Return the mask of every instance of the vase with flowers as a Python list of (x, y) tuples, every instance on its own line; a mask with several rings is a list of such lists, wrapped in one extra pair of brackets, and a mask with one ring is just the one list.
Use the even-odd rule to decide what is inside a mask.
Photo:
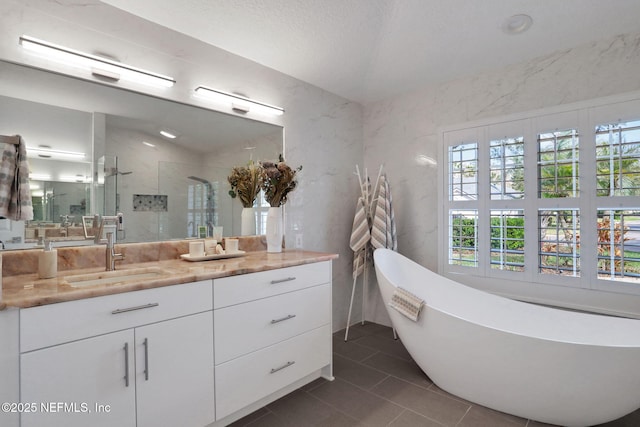
[(282, 252), (283, 225), (282, 206), (286, 203), (289, 193), (295, 189), (297, 185), (296, 175), (302, 168), (302, 166), (293, 169), (285, 163), (283, 156), (280, 154), (278, 162), (262, 162), (262, 188), (266, 200), (270, 205), (267, 217), (266, 236), (267, 234), (267, 252)]
[(249, 160), (246, 166), (239, 166), (233, 167), (230, 174), (227, 179), (231, 187), (229, 194), (232, 198), (239, 198), (242, 204), (243, 208), (241, 215), (241, 235), (252, 235), (256, 234), (256, 218), (254, 204), (261, 187), (262, 181), (262, 166), (258, 163)]

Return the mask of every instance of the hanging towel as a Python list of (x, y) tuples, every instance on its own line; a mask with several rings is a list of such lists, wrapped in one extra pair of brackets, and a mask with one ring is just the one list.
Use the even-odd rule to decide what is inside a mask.
[(417, 321), (420, 314), (421, 310), (425, 303), (421, 298), (402, 288), (397, 287), (392, 296), (389, 306), (393, 308), (406, 317), (414, 321)]
[(353, 270), (353, 279), (357, 277), (363, 272), (364, 268), (366, 249), (367, 244), (370, 239), (370, 235), (369, 222), (367, 218), (365, 202), (363, 197), (359, 197), (357, 203), (352, 229), (350, 241), (350, 248), (354, 251)]
[(388, 248), (397, 251), (397, 237), (394, 213), (393, 210), (391, 193), (386, 175), (380, 176), (380, 184), (371, 233), (371, 240), (373, 248)]
[(7, 143), (0, 144), (0, 148), (2, 151), (2, 158), (0, 162), (0, 216), (14, 220), (33, 220), (33, 210), (29, 185), (29, 169), (26, 152), (26, 145), (19, 135), (19, 144), (15, 145)]

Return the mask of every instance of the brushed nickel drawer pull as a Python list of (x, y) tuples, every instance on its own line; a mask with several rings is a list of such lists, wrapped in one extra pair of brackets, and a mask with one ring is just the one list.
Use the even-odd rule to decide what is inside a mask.
[(270, 372), (272, 374), (284, 369), (295, 364), (295, 361), (288, 361), (287, 363), (277, 368), (272, 368)]
[(144, 349), (145, 351), (144, 355), (145, 367), (144, 371), (145, 379), (147, 382), (149, 379), (149, 363), (148, 359), (149, 349), (149, 345), (148, 338), (145, 338), (143, 342)]
[(121, 309), (117, 309), (112, 311), (111, 314), (118, 314), (133, 311), (150, 308), (159, 306), (159, 303), (150, 303), (148, 304), (132, 307)]
[(277, 284), (290, 281), (296, 280), (296, 277), (288, 277), (286, 278), (277, 280), (273, 280), (269, 283), (273, 284)]
[(274, 324), (291, 319), (296, 317), (295, 313), (294, 315), (293, 313), (282, 318), (276, 319), (271, 320), (270, 324)]
[(128, 342), (125, 342), (123, 349), (124, 350), (125, 362), (125, 374), (124, 378), (125, 382), (125, 387), (129, 387), (129, 351)]

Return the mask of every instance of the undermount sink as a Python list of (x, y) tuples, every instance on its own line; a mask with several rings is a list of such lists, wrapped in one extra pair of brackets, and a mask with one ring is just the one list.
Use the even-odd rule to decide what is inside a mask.
[(64, 279), (69, 286), (76, 287), (80, 287), (98, 285), (104, 285), (123, 284), (132, 281), (145, 280), (158, 278), (167, 274), (165, 270), (155, 267), (147, 267), (149, 268), (128, 269), (111, 271), (107, 271), (96, 273), (84, 274), (65, 276)]

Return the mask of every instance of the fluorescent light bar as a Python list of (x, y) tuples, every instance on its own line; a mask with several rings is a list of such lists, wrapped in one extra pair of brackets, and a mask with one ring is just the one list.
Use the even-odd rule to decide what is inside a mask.
[(88, 178), (83, 175), (62, 175), (60, 176), (59, 176), (58, 180), (62, 182), (69, 182), (86, 183), (91, 181)]
[(198, 86), (195, 90), (196, 94), (205, 98), (217, 101), (231, 106), (232, 109), (245, 113), (250, 111), (267, 114), (276, 115), (283, 115), (285, 109), (279, 107), (256, 101), (250, 99), (239, 95), (229, 93), (203, 86)]
[(45, 174), (30, 173), (29, 178), (30, 180), (47, 181), (51, 179), (51, 175)]
[(28, 155), (34, 154), (44, 158), (58, 158), (73, 159), (80, 160), (85, 159), (86, 155), (85, 153), (78, 152), (74, 152), (55, 150), (47, 148), (35, 147), (27, 147), (27, 151)]
[(127, 80), (133, 82), (155, 86), (170, 87), (175, 84), (175, 80), (171, 77), (148, 71), (115, 61), (54, 44), (28, 36), (24, 35), (19, 38), (21, 45), (26, 49), (35, 52), (44, 54), (51, 58), (68, 65), (77, 67), (94, 75), (102, 76), (115, 81), (121, 80)]

